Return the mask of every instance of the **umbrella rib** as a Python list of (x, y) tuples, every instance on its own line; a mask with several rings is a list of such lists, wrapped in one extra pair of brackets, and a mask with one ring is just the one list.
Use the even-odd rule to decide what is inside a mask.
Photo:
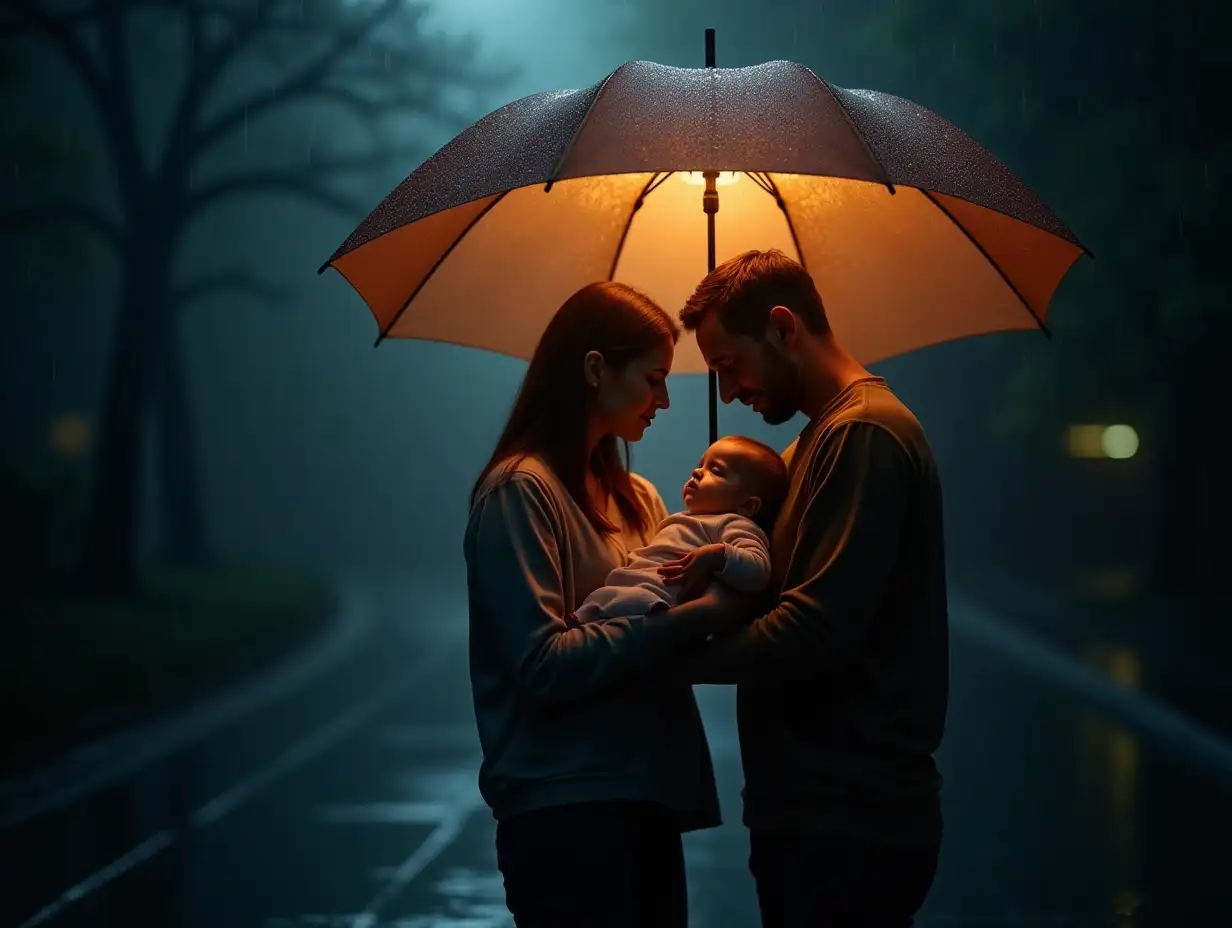
[(659, 172), (655, 172), (640, 192), (627, 217), (609, 269), (608, 280), (613, 280), (616, 268), (618, 264), (631, 227), (632, 222), (636, 214), (644, 204), (645, 198), (662, 184), (673, 172), (666, 172), (659, 176)]
[(928, 200), (950, 220), (979, 251), (1011, 290), (1025, 309), (1029, 312), (1039, 328), (1047, 338), (1052, 338), (1051, 333), (1046, 324), (1029, 304), (1015, 284), (1011, 280), (999, 264), (984, 247), (965, 227), (957, 218), (928, 191), (921, 188), (917, 188)]
[(472, 218), (449, 246), (438, 258), (428, 272), (407, 298), (388, 324), (379, 334), (373, 346), (378, 346), (384, 340), (419, 293), (457, 246), (476, 225), (507, 195), (508, 191), (504, 191), (497, 195)]
[(560, 156), (552, 173), (546, 182), (544, 192), (550, 192), (553, 186), (558, 179), (568, 157), (590, 118), (599, 101), (612, 79), (629, 65), (627, 63), (622, 65), (608, 75), (599, 87), (587, 108), (586, 112)]
[(891, 195), (896, 193), (895, 186), (891, 180), (885, 167), (876, 155), (861, 131), (859, 130), (847, 109), (829, 84), (810, 68), (804, 67), (807, 72), (828, 92), (838, 107), (849, 127), (862, 146), (869, 158), (880, 172), (883, 178), (883, 182)]
[(764, 177), (768, 185), (767, 192), (773, 196), (786, 221), (800, 264), (807, 269), (807, 264), (805, 256), (800, 244), (796, 229), (786, 203), (781, 194), (771, 175), (767, 173)]

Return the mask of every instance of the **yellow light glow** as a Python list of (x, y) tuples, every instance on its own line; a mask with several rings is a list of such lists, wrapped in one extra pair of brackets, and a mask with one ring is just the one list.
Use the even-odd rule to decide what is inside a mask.
[(1067, 448), (1070, 456), (1076, 458), (1098, 458), (1103, 457), (1101, 442), (1103, 427), (1099, 425), (1073, 425), (1067, 431)]
[[(679, 172), (679, 175), (685, 183), (696, 186), (705, 186), (705, 178), (703, 172), (693, 172)], [(736, 183), (739, 179), (739, 172), (727, 171), (720, 171), (716, 180), (716, 186), (727, 186)]]
[(1136, 432), (1131, 426), (1123, 424), (1109, 425), (1101, 433), (1101, 449), (1106, 457), (1118, 460), (1130, 459), (1137, 453), (1139, 446), (1139, 438)]
[(76, 457), (85, 453), (90, 444), (90, 427), (86, 418), (76, 415), (66, 414), (52, 421), (50, 439), (52, 448), (58, 453), (67, 457)]
[(1070, 456), (1076, 458), (1125, 460), (1133, 457), (1139, 449), (1139, 439), (1137, 433), (1131, 426), (1123, 424), (1105, 425), (1099, 423), (1069, 426), (1066, 435), (1067, 450)]

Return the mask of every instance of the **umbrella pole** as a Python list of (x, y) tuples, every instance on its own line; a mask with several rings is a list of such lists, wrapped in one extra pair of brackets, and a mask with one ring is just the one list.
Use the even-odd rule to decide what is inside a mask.
[[(708, 171), (704, 173), (705, 185), (703, 196), (703, 208), (707, 218), (707, 272), (714, 271), (716, 264), (715, 219), (718, 210), (717, 171)], [(717, 420), (718, 402), (717, 375), (713, 370), (708, 370), (709, 429), (709, 443), (713, 444), (718, 438), (718, 424)], [(706, 28), (705, 33), (705, 59), (707, 68), (716, 68), (715, 28)]]
[[(704, 173), (705, 183), (705, 190), (703, 194), (703, 208), (707, 217), (707, 247), (708, 253), (707, 270), (712, 272), (716, 265), (715, 219), (718, 208), (718, 194), (716, 186), (717, 172), (708, 171)], [(718, 440), (718, 426), (717, 419), (718, 401), (717, 378), (715, 371), (711, 369), (708, 373), (709, 401), (709, 425), (710, 445)]]

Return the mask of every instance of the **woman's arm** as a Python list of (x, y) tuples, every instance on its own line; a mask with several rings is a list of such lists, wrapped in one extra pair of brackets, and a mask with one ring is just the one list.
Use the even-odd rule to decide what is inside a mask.
[(566, 626), (562, 568), (558, 544), (559, 524), (546, 491), (534, 475), (519, 473), (481, 498), (469, 523), (465, 542), (472, 616), (480, 616), (481, 626), (472, 628), (473, 646), (486, 648), (509, 672), (520, 692), (541, 703), (565, 702), (595, 692), (647, 669), (661, 658), (705, 639), (711, 633), (725, 628), (727, 611), (709, 598), (651, 615), (598, 620), (572, 629)]
[(724, 554), (724, 561), (717, 577), (738, 591), (753, 593), (764, 590), (771, 580), (771, 564), (768, 539), (763, 531), (750, 522), (731, 520), (726, 526), (720, 539)]

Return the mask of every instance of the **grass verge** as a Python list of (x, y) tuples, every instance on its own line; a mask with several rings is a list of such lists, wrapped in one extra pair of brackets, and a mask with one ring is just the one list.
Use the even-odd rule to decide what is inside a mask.
[(334, 594), (324, 577), (303, 569), (262, 566), (229, 566), (168, 572), (152, 574), (133, 598), (97, 598), (48, 593), (28, 599), (0, 627), (0, 704), (8, 729), (0, 760), (4, 767), (21, 766), (46, 753), (139, 712), (154, 710), (219, 679), (252, 666), (322, 628), (334, 608)]

